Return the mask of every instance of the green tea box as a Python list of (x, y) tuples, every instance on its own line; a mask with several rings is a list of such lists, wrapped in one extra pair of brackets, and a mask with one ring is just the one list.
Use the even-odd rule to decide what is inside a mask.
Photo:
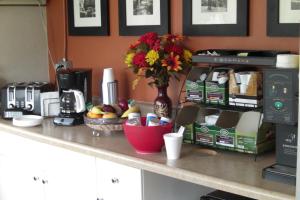
[(240, 115), (240, 113), (239, 112), (231, 111), (222, 111), (216, 123), (216, 126), (220, 128), (219, 129), (216, 133), (216, 146), (219, 148), (223, 149), (227, 149), (234, 150), (236, 145), (235, 134), (235, 128), (239, 121)]
[(205, 102), (205, 81), (208, 75), (208, 69), (205, 68), (193, 67), (190, 72), (188, 76), (185, 84), (186, 90), (186, 96), (187, 100), (197, 102), (201, 102), (199, 103)]
[(210, 73), (206, 80), (205, 85), (205, 89), (206, 103), (208, 104), (227, 105), (228, 105), (229, 96), (228, 79), (228, 70), (230, 69), (224, 68), (218, 68), (210, 72)]
[(215, 134), (218, 129), (216, 126), (209, 126), (205, 124), (201, 124), (195, 123), (195, 143), (198, 144), (202, 145), (215, 147), (216, 142), (215, 141)]

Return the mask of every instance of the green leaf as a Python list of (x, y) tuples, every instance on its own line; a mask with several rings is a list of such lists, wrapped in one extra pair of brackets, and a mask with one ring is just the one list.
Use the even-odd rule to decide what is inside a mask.
[(152, 76), (153, 75), (153, 71), (149, 70), (147, 70), (145, 74), (145, 77), (148, 78)]

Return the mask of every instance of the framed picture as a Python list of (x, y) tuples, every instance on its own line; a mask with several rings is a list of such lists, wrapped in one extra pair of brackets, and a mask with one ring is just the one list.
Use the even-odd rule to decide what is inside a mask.
[(300, 23), (300, 0), (268, 0), (267, 5), (267, 35), (270, 36), (295, 36), (295, 37), (300, 35), (299, 29)]
[(80, 36), (103, 35), (109, 35), (108, 4), (108, 0), (68, 0), (68, 21), (69, 35)]
[(169, 33), (169, 0), (119, 0), (119, 34), (122, 36), (134, 36), (141, 35), (147, 32), (156, 32), (160, 35)]
[(248, 36), (248, 0), (185, 0), (183, 4), (183, 34), (193, 36)]

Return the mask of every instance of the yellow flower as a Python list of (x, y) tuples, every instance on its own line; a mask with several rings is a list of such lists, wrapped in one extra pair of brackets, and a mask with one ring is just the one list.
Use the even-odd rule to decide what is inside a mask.
[(135, 55), (135, 53), (130, 53), (126, 55), (125, 62), (128, 66), (128, 67), (132, 67), (133, 65), (132, 64), (133, 58)]
[(151, 66), (159, 59), (159, 55), (157, 51), (153, 50), (151, 50), (147, 53), (146, 58), (146, 60), (149, 64)]
[(183, 53), (184, 58), (186, 62), (190, 62), (191, 61), (192, 53), (188, 50), (185, 49)]

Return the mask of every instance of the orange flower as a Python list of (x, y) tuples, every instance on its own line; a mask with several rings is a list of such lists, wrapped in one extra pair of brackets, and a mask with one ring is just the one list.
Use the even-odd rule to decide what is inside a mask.
[(174, 55), (172, 52), (167, 58), (162, 60), (162, 66), (167, 67), (168, 71), (171, 71), (172, 70), (177, 72), (178, 71), (182, 70), (181, 65), (182, 64), (180, 60), (179, 59), (179, 55), (174, 56)]
[(141, 44), (141, 43), (138, 39), (135, 43), (130, 45), (130, 49), (134, 49), (138, 47), (137, 46)]

